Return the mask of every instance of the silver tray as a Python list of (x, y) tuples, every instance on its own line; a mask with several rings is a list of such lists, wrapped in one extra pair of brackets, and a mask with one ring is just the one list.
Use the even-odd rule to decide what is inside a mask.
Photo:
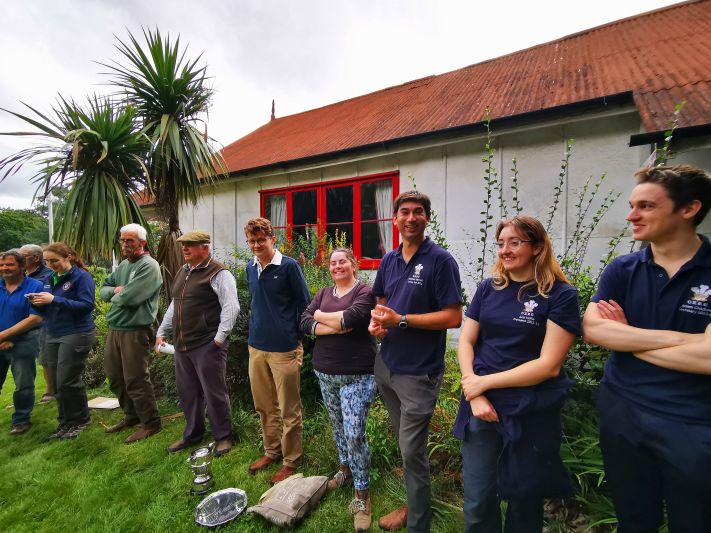
[(234, 519), (246, 509), (247, 505), (247, 495), (243, 490), (235, 488), (228, 488), (212, 493), (201, 501), (196, 508), (195, 513), (195, 522), (201, 526), (210, 527), (215, 527), (226, 523)]

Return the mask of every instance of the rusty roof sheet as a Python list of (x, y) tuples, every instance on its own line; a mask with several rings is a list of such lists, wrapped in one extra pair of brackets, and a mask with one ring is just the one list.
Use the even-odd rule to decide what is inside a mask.
[(711, 124), (711, 0), (697, 0), (683, 3), (614, 22), (537, 46), (440, 75), (427, 77), (319, 108), (273, 120), (224, 148), (224, 157), (231, 172), (241, 172), (379, 143), (481, 122), (487, 105), (491, 110), (491, 119), (497, 119), (540, 111), (630, 91), (647, 132), (665, 130), (675, 105), (684, 99), (687, 103), (680, 117), (679, 127)]

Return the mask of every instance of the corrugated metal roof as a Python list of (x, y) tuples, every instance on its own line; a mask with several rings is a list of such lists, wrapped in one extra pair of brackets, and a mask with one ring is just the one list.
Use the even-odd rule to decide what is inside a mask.
[(481, 122), (486, 107), (491, 108), (491, 119), (510, 117), (626, 92), (632, 93), (644, 127), (649, 132), (664, 130), (676, 104), (683, 100), (687, 102), (679, 121), (679, 127), (711, 124), (711, 0), (701, 0), (683, 3), (608, 24), (541, 45), (440, 75), (427, 77), (305, 112), (273, 120), (223, 149), (230, 172), (238, 172), (336, 152)]

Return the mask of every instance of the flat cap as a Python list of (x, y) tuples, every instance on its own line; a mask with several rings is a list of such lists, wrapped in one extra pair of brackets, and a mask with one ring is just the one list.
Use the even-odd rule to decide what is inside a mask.
[(195, 230), (187, 232), (177, 239), (178, 242), (201, 243), (210, 243), (211, 239), (210, 234), (204, 231), (198, 230)]

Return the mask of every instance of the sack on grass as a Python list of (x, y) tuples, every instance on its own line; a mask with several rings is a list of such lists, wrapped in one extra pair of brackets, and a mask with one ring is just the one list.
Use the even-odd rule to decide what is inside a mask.
[(283, 481), (278, 483), (262, 495), (256, 505), (248, 508), (247, 511), (258, 514), (274, 525), (282, 527), (291, 527), (311, 512), (316, 506), (326, 491), (328, 479), (326, 476), (316, 476), (304, 477), (300, 472), (291, 476)]

